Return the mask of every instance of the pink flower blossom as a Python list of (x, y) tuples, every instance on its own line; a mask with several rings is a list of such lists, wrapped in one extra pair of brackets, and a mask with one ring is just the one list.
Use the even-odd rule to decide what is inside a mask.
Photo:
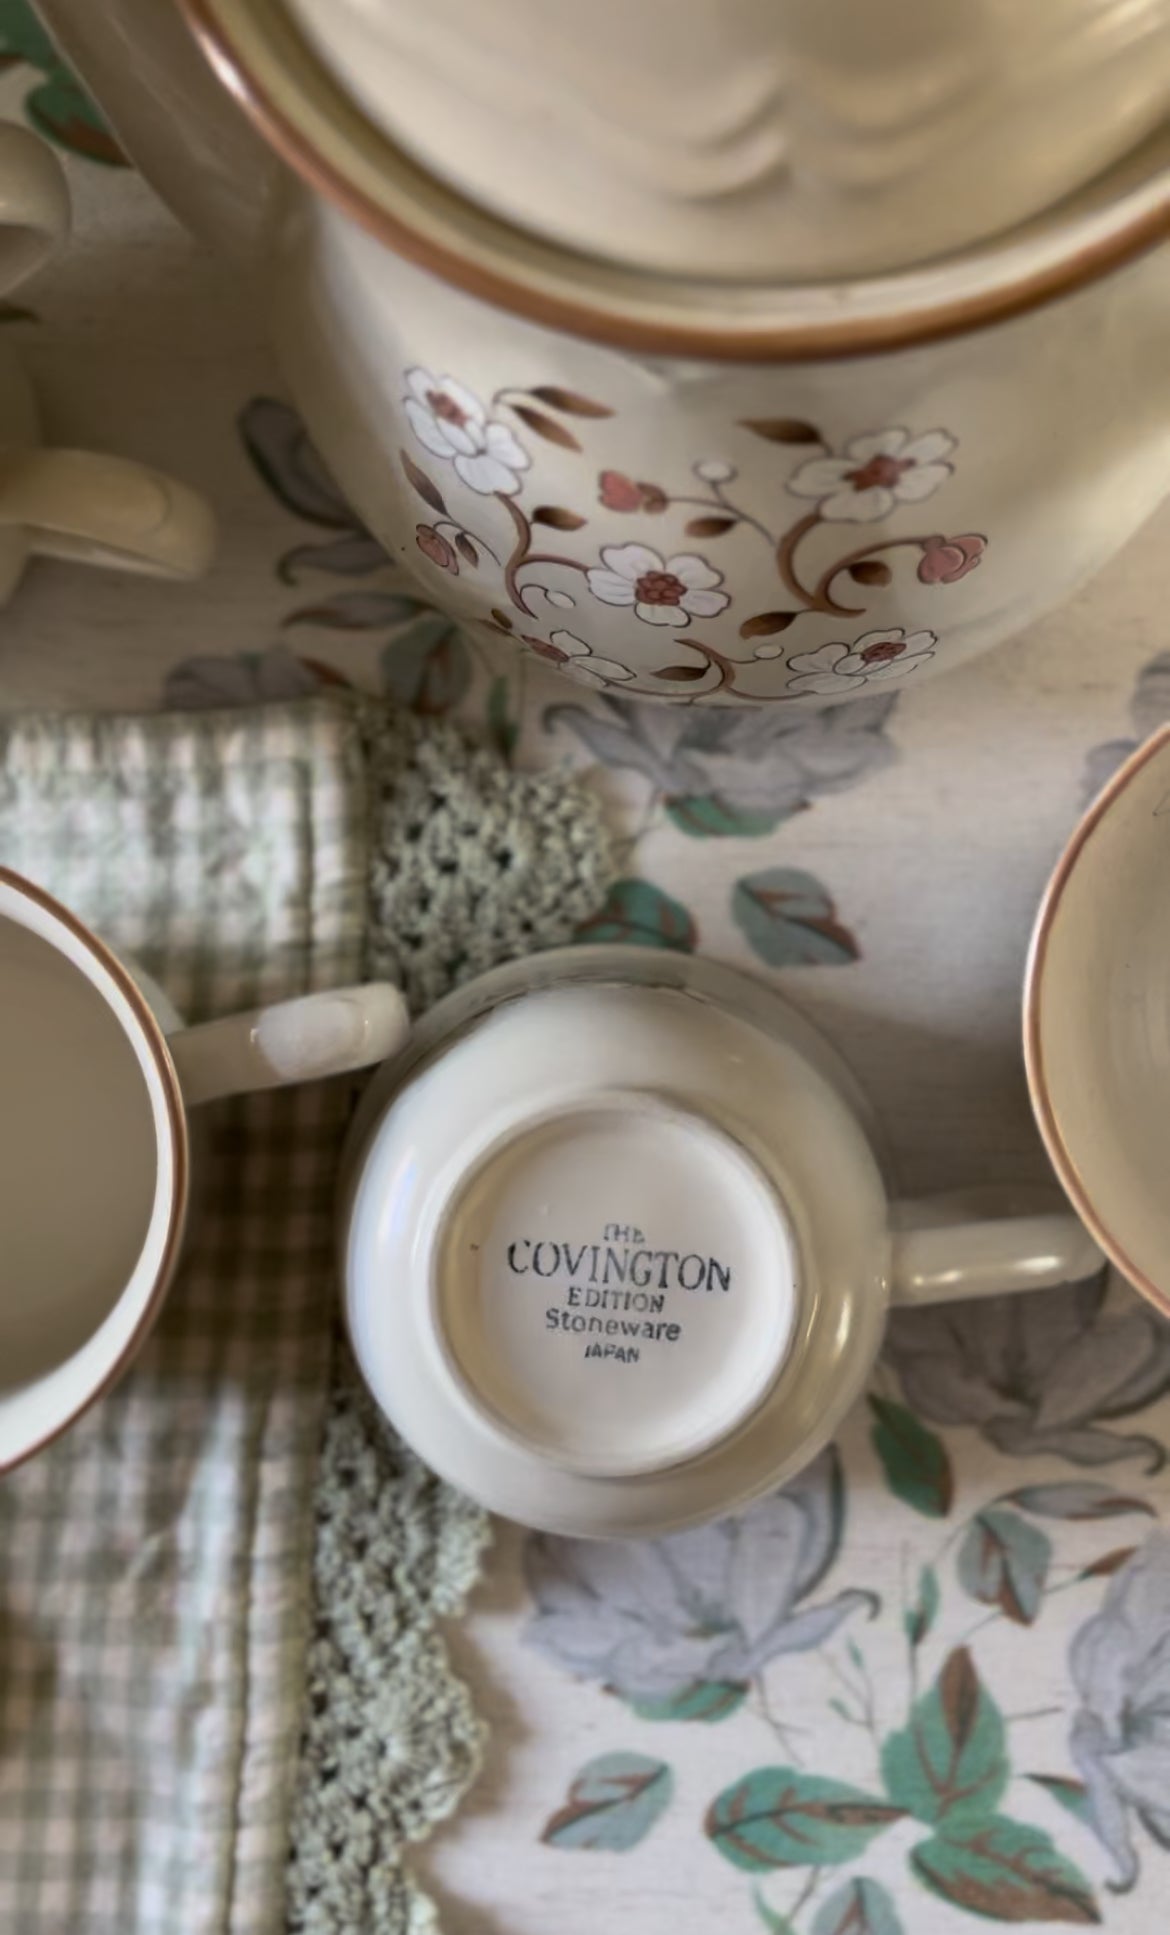
[(458, 562), (454, 549), (444, 536), (428, 524), (419, 524), (416, 528), (416, 542), (420, 550), (436, 567), (458, 576)]
[(917, 575), (920, 582), (929, 585), (955, 583), (979, 566), (986, 547), (986, 539), (976, 534), (966, 534), (952, 538), (936, 535), (924, 540)]

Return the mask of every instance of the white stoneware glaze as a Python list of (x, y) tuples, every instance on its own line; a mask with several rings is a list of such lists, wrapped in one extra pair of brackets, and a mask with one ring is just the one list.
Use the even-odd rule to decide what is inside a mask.
[(1170, 732), (1161, 729), (1134, 753), (1089, 809), (1054, 870), (1033, 934), (1025, 996), (1025, 1048), (1030, 1089), (1036, 1117), (1061, 1181), (1082, 1218), (1120, 1270), (1165, 1314), (1170, 1317), (1170, 1189), (1167, 1184), (1167, 1152), (1170, 1147)]
[(890, 1204), (855, 1083), (822, 1038), (769, 987), (709, 962), (626, 947), (564, 950), (500, 970), (439, 1004), (367, 1090), (346, 1151), (341, 1236), (346, 1314), (359, 1365), (383, 1411), (430, 1465), (494, 1510), (533, 1526), (580, 1535), (646, 1535), (736, 1508), (791, 1475), (829, 1439), (872, 1369), (889, 1301), (929, 1302), (1080, 1280), (1100, 1262), (1082, 1226), (1066, 1213), (978, 1221), (932, 1204)]
[(69, 912), (32, 884), (0, 867), (0, 1442), (0, 1472), (10, 1469), (57, 1436), (122, 1373), (155, 1319), (178, 1258), (191, 1184), (187, 1109), (220, 1096), (311, 1079), (365, 1066), (393, 1051), (406, 1031), (404, 1007), (396, 990), (381, 984), (312, 996), (186, 1030), (164, 998), (118, 959)]
[(215, 522), (208, 504), (192, 489), (151, 468), (105, 453), (43, 448), (34, 393), (16, 355), (7, 344), (0, 344), (0, 606), (10, 598), (30, 557), (41, 556), (182, 581), (200, 575), (212, 561), (216, 541)]
[[(1170, 448), (1170, 276), (1161, 242), (1170, 226), (1170, 134), (1165, 132), (1026, 226), (904, 273), (795, 285), (714, 282), (697, 263), (689, 275), (658, 275), (558, 248), (461, 199), (362, 116), (292, 26), (281, 0), (185, 0), (221, 74), (301, 180), (256, 169), (250, 248), (286, 374), (324, 456), (367, 524), (415, 575), (425, 594), (479, 633), (504, 636), (584, 684), (689, 703), (767, 702), (809, 708), (918, 683), (1017, 632), (1073, 591), (1127, 539), (1165, 494)], [(208, 137), (207, 71), (162, 28), (177, 1), (112, 0), (99, 19), (75, 0), (47, 0), (48, 19), (92, 79), (121, 136), (165, 188), (192, 159), (182, 197), (190, 210)], [(199, 223), (232, 247), (247, 224), (213, 173)], [(239, 149), (241, 116), (226, 91), (219, 104), (223, 153)], [(93, 58), (101, 33), (116, 33), (121, 66)], [(169, 85), (166, 127), (153, 103), (163, 73)], [(252, 175), (236, 174), (242, 204)]]
[(0, 126), (0, 295), (8, 294), (32, 276), (63, 242), (69, 230), (70, 212), (67, 187), (61, 165), (45, 144), (25, 129), (8, 123)]
[(1167, 0), (968, 0), (961, 6), (921, 0), (594, 0), (429, 0), (424, 8), (377, 0), (283, 0), (322, 61), (375, 124), (406, 147), (434, 174), (517, 224), (542, 230), (563, 245), (661, 272), (784, 281), (879, 273), (952, 250), (1024, 220), (1075, 190), (1146, 138), (1170, 113), (1170, 5)]
[[(0, 607), (11, 597), (30, 555), (45, 555), (166, 577), (187, 578), (200, 574), (211, 561), (215, 540), (214, 520), (204, 501), (185, 486), (143, 466), (110, 455), (42, 448), (35, 398), (14, 351), (0, 344)], [(69, 202), (61, 166), (43, 143), (25, 129), (0, 125), (0, 295), (22, 284), (66, 238), (69, 224)]]

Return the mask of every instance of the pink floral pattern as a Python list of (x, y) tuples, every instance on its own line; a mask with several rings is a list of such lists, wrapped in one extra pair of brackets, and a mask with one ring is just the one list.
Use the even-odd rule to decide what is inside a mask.
[(952, 538), (934, 536), (925, 540), (917, 572), (918, 580), (924, 584), (950, 584), (959, 581), (979, 565), (986, 547), (986, 541), (978, 535), (969, 534)]
[(490, 420), (482, 403), (472, 392), (449, 375), (439, 378), (417, 366), (406, 373), (408, 395), (404, 404), (405, 413), (416, 438), (429, 453), (452, 463), (457, 475), (470, 489), (482, 495), (519, 492), (522, 472), (530, 466), (530, 457), (506, 423)]
[(887, 518), (898, 503), (919, 503), (934, 493), (951, 476), (953, 465), (943, 460), (954, 450), (956, 440), (945, 430), (933, 430), (914, 438), (905, 428), (893, 428), (852, 438), (838, 457), (817, 457), (801, 465), (789, 479), (786, 488), (795, 495), (818, 500), (820, 517), (826, 521), (871, 522)]
[[(815, 696), (844, 697), (877, 681), (899, 680), (933, 660), (939, 639), (935, 630), (892, 625), (823, 639), (807, 638), (808, 619), (857, 620), (892, 586), (895, 617), (906, 612), (907, 551), (914, 560), (913, 584), (934, 589), (954, 586), (981, 567), (989, 541), (981, 533), (873, 533), (850, 550), (826, 543), (834, 525), (879, 525), (937, 492), (953, 476), (957, 439), (948, 429), (896, 426), (854, 435), (835, 447), (813, 424), (788, 418), (744, 420), (735, 430), (801, 452), (782, 487), (810, 506), (785, 527), (747, 502), (739, 468), (728, 456), (713, 454), (694, 461), (690, 486), (680, 492), (612, 467), (596, 471), (596, 505), (630, 520), (681, 515), (683, 535), (711, 542), (735, 533), (749, 544), (765, 543), (779, 586), (774, 608), (735, 616), (739, 645), (725, 633), (725, 616), (737, 602), (733, 584), (703, 551), (629, 542), (592, 547), (570, 540), (590, 522), (589, 505), (527, 500), (533, 456), (528, 436), (584, 456), (576, 418), (604, 420), (614, 414), (606, 404), (553, 384), (498, 389), (486, 404), (460, 381), (416, 366), (406, 372), (403, 411), (417, 442), (473, 493), (496, 502), (495, 525), (462, 521), (435, 480), (403, 451), (403, 475), (434, 516), (416, 527), (417, 549), (432, 567), (453, 577), (474, 572), (490, 599), (490, 626), (587, 680), (624, 686), (627, 692), (692, 701), (713, 696), (792, 701)], [(679, 638), (678, 650), (644, 677), (556, 619), (575, 609), (584, 630), (599, 605)], [(745, 674), (751, 665), (782, 660), (785, 677), (761, 692)], [(694, 631), (718, 620), (715, 641)], [(621, 637), (615, 617), (600, 635)]]
[(556, 664), (568, 666), (574, 676), (603, 685), (626, 683), (634, 679), (634, 674), (627, 668), (616, 662), (596, 655), (585, 641), (565, 629), (553, 629), (546, 645), (533, 639), (527, 640), (538, 655)]
[(657, 485), (638, 482), (618, 471), (606, 470), (600, 474), (598, 499), (605, 508), (621, 513), (645, 512), (657, 514), (665, 510), (670, 501), (666, 493)]
[(586, 581), (594, 597), (609, 605), (633, 607), (638, 618), (649, 624), (687, 626), (692, 616), (713, 618), (729, 604), (729, 596), (716, 588), (722, 583), (722, 575), (696, 554), (681, 554), (665, 559), (647, 547), (633, 543), (602, 548), (600, 566), (589, 570)]
[(846, 686), (858, 689), (878, 681), (901, 678), (931, 660), (938, 642), (936, 634), (926, 629), (908, 634), (901, 628), (867, 632), (851, 645), (841, 642), (830, 642), (809, 653), (795, 655), (788, 660), (788, 670), (797, 676), (788, 679), (787, 691), (841, 697)]
[(437, 567), (454, 575), (458, 575), (458, 562), (454, 549), (444, 536), (428, 524), (420, 523), (416, 528), (416, 543), (420, 551)]

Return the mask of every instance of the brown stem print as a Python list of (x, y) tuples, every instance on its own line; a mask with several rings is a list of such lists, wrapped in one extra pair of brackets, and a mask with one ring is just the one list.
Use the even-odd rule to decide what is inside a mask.
[[(712, 510), (727, 520), (728, 526), (741, 525), (753, 530), (774, 550), (777, 544), (776, 536), (758, 519), (732, 502), (720, 485), (714, 485), (710, 496), (672, 495), (666, 497), (664, 507), (680, 505)], [(708, 536), (723, 534), (712, 531), (692, 531), (688, 526), (687, 535)]]
[[(736, 672), (743, 668), (707, 643), (689, 637), (684, 641), (687, 648), (699, 652), (716, 675), (714, 682), (699, 684), (707, 677), (702, 668), (681, 665), (660, 668), (654, 675), (658, 680), (687, 685), (690, 689), (680, 696), (680, 703), (689, 704), (722, 691), (752, 704), (771, 703), (794, 703), (796, 695), (784, 692), (746, 693), (736, 683)], [(621, 697), (664, 697), (661, 685), (649, 686), (623, 684), (617, 689)]]
[(442, 518), (436, 517), (433, 528), (441, 533), (446, 529), (452, 533), (452, 541), (461, 549), (460, 540), (467, 542), (473, 541), (498, 567), (502, 568), (501, 561), (497, 552), (478, 532), (450, 517)]
[[(867, 562), (881, 553), (907, 547), (923, 550), (927, 541), (921, 537), (905, 537), (862, 546), (837, 560), (823, 573), (814, 590), (814, 597), (828, 599), (832, 582), (842, 572)], [(866, 607), (849, 608), (833, 605), (828, 608), (840, 611), (845, 610), (852, 616), (864, 613)]]
[(828, 587), (836, 573), (837, 566), (829, 571), (812, 591), (808, 590), (801, 581), (796, 570), (795, 555), (798, 547), (805, 537), (823, 522), (818, 507), (801, 518), (784, 533), (776, 547), (776, 562), (779, 575), (787, 590), (808, 610), (843, 616), (856, 616), (865, 607), (855, 608), (840, 604), (832, 596)]
[(520, 585), (518, 574), (523, 567), (540, 564), (554, 564), (583, 573), (589, 569), (585, 564), (561, 554), (531, 551), (532, 529), (530, 521), (512, 497), (503, 493), (496, 493), (498, 501), (504, 506), (512, 520), (516, 533), (516, 542), (509, 557), (503, 566), (504, 582), (513, 605), (528, 618), (537, 616), (526, 601), (525, 591), (534, 588)]

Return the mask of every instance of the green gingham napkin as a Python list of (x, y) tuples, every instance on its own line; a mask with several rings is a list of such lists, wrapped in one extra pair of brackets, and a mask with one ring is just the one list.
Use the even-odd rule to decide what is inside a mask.
[[(310, 1499), (329, 1374), (331, 1196), (345, 1095), (334, 1085), (247, 1099), (210, 1112), (197, 1231), (158, 1328), (124, 1381), (61, 1442), (0, 1485), (0, 1931), (16, 1935), (253, 1935), (279, 1926), (290, 1787), (296, 1764), (312, 1540)], [(153, 975), (192, 1019), (359, 978), (364, 934), (366, 842), (358, 728), (346, 707), (319, 701), (286, 707), (144, 719), (0, 719), (0, 860), (46, 885)]]

